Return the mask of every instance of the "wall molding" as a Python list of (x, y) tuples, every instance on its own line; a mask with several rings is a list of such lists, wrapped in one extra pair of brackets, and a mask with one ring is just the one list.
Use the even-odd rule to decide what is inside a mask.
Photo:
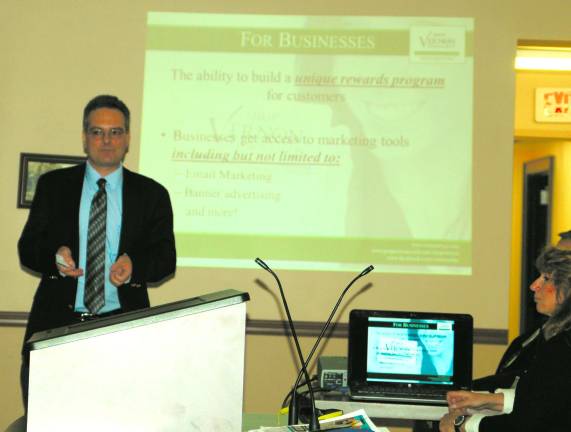
[[(273, 336), (289, 336), (291, 333), (287, 321), (277, 320), (267, 320), (247, 319), (246, 333), (250, 335)], [(474, 344), (507, 345), (508, 341), (508, 331), (504, 329), (484, 329), (476, 328), (474, 331)], [(0, 327), (25, 327), (27, 323), (28, 313), (24, 312), (0, 311)], [(299, 321), (295, 323), (297, 335), (301, 337), (317, 337), (320, 333), (324, 323), (312, 321)], [(348, 334), (348, 323), (337, 323), (332, 325), (325, 337), (342, 338), (347, 338)]]
[(29, 313), (24, 312), (0, 311), (0, 327), (25, 327), (27, 323)]
[[(247, 334), (258, 335), (270, 335), (275, 336), (291, 334), (287, 321), (273, 320), (247, 320)], [(474, 331), (474, 344), (508, 345), (508, 329), (482, 329), (476, 328)], [(303, 321), (299, 321), (294, 324), (298, 336), (315, 337), (319, 335), (324, 324), (323, 322)], [(343, 338), (347, 338), (348, 334), (348, 323), (336, 323), (330, 328), (326, 337)]]

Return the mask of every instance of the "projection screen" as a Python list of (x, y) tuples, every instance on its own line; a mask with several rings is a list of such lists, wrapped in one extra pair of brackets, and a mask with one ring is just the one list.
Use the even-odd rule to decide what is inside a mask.
[(148, 17), (139, 171), (161, 182), (169, 189), (175, 213), (175, 228), (179, 266), (250, 268), (253, 257), (262, 256), (271, 260), (275, 268), (356, 271), (371, 263), (380, 272), (469, 275), (472, 271), (472, 134), (473, 98), (473, 18), (296, 16), (240, 15), (149, 12)]

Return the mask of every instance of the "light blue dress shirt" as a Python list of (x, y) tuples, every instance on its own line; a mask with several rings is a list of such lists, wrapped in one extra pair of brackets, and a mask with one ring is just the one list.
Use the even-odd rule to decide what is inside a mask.
[[(123, 169), (121, 165), (116, 171), (104, 177), (106, 181), (105, 186), (107, 197), (106, 239), (105, 262), (105, 304), (98, 313), (105, 313), (121, 308), (120, 304), (117, 289), (109, 280), (110, 268), (117, 258), (121, 230), (122, 216), (122, 201)], [(84, 275), (78, 278), (77, 291), (75, 305), (75, 312), (87, 312), (84, 302), (86, 260), (89, 215), (92, 200), (98, 189), (97, 181), (102, 177), (87, 161), (80, 204), (79, 227), (80, 240), (79, 245), (79, 268), (84, 269)]]

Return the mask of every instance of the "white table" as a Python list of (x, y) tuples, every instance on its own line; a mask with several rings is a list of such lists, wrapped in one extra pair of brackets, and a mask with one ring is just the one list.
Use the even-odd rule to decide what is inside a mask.
[(363, 408), (367, 414), (371, 418), (399, 419), (414, 420), (440, 420), (441, 417), (448, 412), (448, 407), (445, 405), (438, 406), (434, 405), (416, 405), (410, 404), (388, 403), (371, 402), (351, 400), (347, 395), (335, 395), (329, 394), (327, 395), (316, 395), (316, 407), (320, 409), (339, 409), (345, 412), (350, 412)]

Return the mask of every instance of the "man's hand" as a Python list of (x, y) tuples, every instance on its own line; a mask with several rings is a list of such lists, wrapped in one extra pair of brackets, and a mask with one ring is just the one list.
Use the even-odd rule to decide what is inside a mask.
[(72, 257), (71, 251), (69, 247), (65, 246), (61, 246), (57, 251), (55, 257), (58, 270), (64, 276), (77, 278), (83, 275), (83, 269), (76, 268), (76, 264)]
[(129, 281), (131, 277), (132, 273), (132, 262), (129, 256), (124, 254), (117, 258), (116, 262), (111, 266), (110, 271), (110, 281), (114, 286), (118, 287)]

